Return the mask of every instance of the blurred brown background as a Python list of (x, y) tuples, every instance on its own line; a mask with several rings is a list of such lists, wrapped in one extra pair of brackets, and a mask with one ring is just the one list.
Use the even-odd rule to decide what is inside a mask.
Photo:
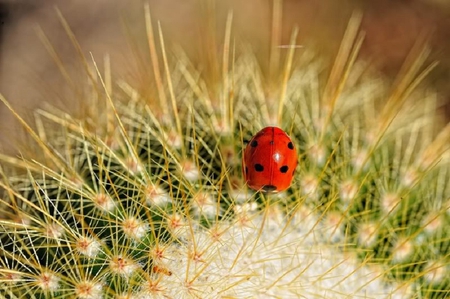
[[(100, 64), (106, 52), (111, 56), (113, 74), (117, 78), (131, 79), (142, 87), (149, 86), (147, 78), (153, 76), (146, 48), (143, 0), (63, 0), (0, 0), (0, 91), (24, 117), (30, 119), (35, 108), (41, 106), (43, 102), (50, 102), (69, 111), (78, 111), (84, 99), (67, 95), (78, 89), (82, 91), (87, 82), (77, 53), (66, 34), (56, 13), (55, 6), (59, 8), (75, 34), (86, 56), (91, 52)], [(287, 43), (293, 26), (297, 25), (299, 29), (298, 43), (315, 49), (327, 60), (331, 61), (336, 52), (351, 14), (356, 9), (363, 11), (362, 30), (367, 33), (360, 55), (388, 77), (394, 78), (407, 54), (420, 34), (427, 35), (433, 50), (429, 61), (438, 60), (440, 64), (427, 79), (426, 84), (437, 89), (445, 101), (450, 103), (450, 5), (444, 0), (320, 0), (284, 0), (283, 5), (282, 43)], [(195, 63), (210, 63), (216, 54), (209, 46), (216, 45), (220, 48), (228, 11), (233, 10), (233, 35), (251, 44), (263, 66), (268, 59), (272, 12), (272, 1), (252, 0), (243, 1), (235, 0), (220, 1), (204, 0), (149, 0), (153, 21), (160, 20), (167, 44), (181, 45)], [(17, 123), (2, 104), (0, 110), (0, 150), (9, 150), (15, 144)], [(73, 83), (67, 84), (38, 34), (39, 28), (44, 32), (67, 70)], [(450, 111), (447, 106), (441, 109), (448, 115)]]

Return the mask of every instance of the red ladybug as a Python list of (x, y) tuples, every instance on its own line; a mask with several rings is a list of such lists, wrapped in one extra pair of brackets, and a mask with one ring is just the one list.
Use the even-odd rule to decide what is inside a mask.
[(253, 189), (265, 192), (279, 192), (287, 189), (290, 185), (298, 162), (297, 157), (297, 153), (291, 138), (281, 129), (277, 127), (266, 127), (260, 131), (250, 140), (245, 149), (243, 159), (243, 170), (244, 178), (248, 186)]

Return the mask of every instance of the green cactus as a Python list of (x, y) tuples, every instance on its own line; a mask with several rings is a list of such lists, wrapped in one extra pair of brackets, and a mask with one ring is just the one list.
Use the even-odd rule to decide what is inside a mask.
[[(439, 125), (436, 112), (436, 95), (429, 90), (413, 89), (423, 74), (418, 72), (425, 53), (421, 52), (403, 73), (390, 94), (381, 78), (363, 72), (365, 65), (354, 62), (359, 43), (352, 23), (324, 92), (320, 87), (321, 62), (307, 50), (301, 50), (293, 60), (294, 46), (289, 51), (279, 90), (273, 92), (280, 100), (264, 100), (264, 82), (253, 54), (238, 47), (230, 69), (225, 72), (218, 103), (212, 100), (202, 81), (185, 56), (169, 56), (163, 47), (164, 81), (159, 91), (164, 93), (165, 109), (153, 109), (129, 84), (105, 82), (98, 68), (91, 72), (92, 94), (100, 110), (78, 119), (59, 111), (37, 111), (37, 131), (17, 116), (42, 151), (43, 160), (2, 156), (0, 209), (0, 298), (432, 298), (444, 298), (450, 294), (450, 240), (446, 228), (449, 224), (450, 182), (449, 160), (447, 153), (449, 126), (434, 134)], [(284, 193), (268, 195), (247, 190), (241, 176), (241, 150), (255, 131), (275, 120), (290, 134), (299, 150), (299, 164), (293, 186)], [(2, 102), (14, 113), (7, 100), (1, 97)]]

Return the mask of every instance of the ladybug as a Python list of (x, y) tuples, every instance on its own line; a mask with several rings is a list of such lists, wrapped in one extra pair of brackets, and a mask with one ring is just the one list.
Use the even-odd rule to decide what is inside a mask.
[(297, 156), (297, 152), (291, 139), (283, 130), (277, 127), (266, 127), (253, 136), (245, 148), (243, 158), (243, 172), (244, 178), (248, 186), (253, 189), (265, 192), (279, 192), (285, 190), (290, 186), (298, 161)]

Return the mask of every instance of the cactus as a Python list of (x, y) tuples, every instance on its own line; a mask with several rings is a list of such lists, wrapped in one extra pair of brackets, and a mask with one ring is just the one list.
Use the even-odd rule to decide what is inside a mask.
[[(213, 100), (197, 72), (183, 54), (169, 55), (162, 42), (163, 86), (159, 86), (159, 96), (166, 101), (163, 107), (154, 108), (129, 84), (123, 82), (113, 85), (94, 63), (89, 75), (91, 91), (87, 94), (98, 109), (78, 119), (61, 111), (37, 110), (37, 131), (27, 124), (1, 96), (2, 101), (17, 117), (41, 150), (42, 158), (1, 156), (0, 291), (1, 298), (358, 298), (443, 298), (450, 293), (450, 249), (446, 227), (449, 223), (450, 171), (446, 149), (450, 127), (440, 128), (436, 112), (437, 99), (433, 92), (415, 87), (424, 73), (418, 73), (427, 51), (415, 51), (416, 59), (406, 65), (391, 93), (381, 78), (364, 72), (364, 62), (355, 62), (358, 41), (353, 19), (323, 95), (319, 78), (322, 66), (319, 59), (305, 49), (293, 60), (295, 46), (290, 48), (279, 89), (279, 100), (263, 100), (264, 82), (252, 52), (238, 47), (230, 69), (225, 70), (217, 102)], [(289, 132), (299, 150), (299, 165), (291, 189), (279, 194), (265, 194), (247, 190), (241, 176), (241, 150), (254, 131), (274, 122)]]

